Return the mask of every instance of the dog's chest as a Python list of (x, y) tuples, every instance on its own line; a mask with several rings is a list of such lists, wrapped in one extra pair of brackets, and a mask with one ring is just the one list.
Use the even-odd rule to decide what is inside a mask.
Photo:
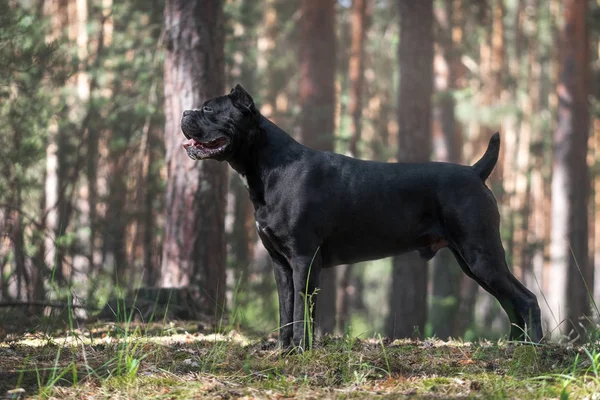
[(260, 208), (255, 214), (256, 228), (259, 236), (263, 244), (269, 251), (273, 251), (285, 257), (289, 256), (289, 249), (284, 238), (288, 237), (287, 231), (282, 224), (268, 217), (268, 214), (262, 213)]

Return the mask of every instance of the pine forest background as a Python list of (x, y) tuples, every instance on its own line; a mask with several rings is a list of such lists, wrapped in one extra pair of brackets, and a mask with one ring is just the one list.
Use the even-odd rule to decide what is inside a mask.
[[(0, 0), (0, 297), (0, 333), (26, 320), (30, 328), (43, 317), (64, 311), (63, 304), (73, 305), (78, 318), (93, 318), (111, 298), (164, 293), (164, 288), (187, 288), (169, 300), (210, 320), (225, 318), (234, 326), (259, 335), (273, 334), (277, 327), (277, 299), (271, 263), (255, 232), (252, 207), (241, 181), (224, 163), (190, 161), (181, 148), (180, 116), (183, 109), (197, 107), (209, 97), (225, 94), (238, 82), (252, 94), (262, 113), (306, 145), (362, 158), (386, 161), (447, 161), (471, 164), (483, 154), (492, 133), (501, 131), (502, 147), (499, 162), (488, 183), (497, 197), (502, 219), (501, 232), (512, 272), (538, 296), (546, 331), (557, 337), (582, 335), (599, 320), (594, 300), (600, 299), (600, 149), (600, 0), (124, 0)], [(427, 265), (412, 254), (324, 271), (317, 320), (321, 333), (400, 337), (418, 335), (471, 339), (500, 337), (508, 332), (508, 321), (494, 299), (461, 273), (449, 251), (443, 250)]]

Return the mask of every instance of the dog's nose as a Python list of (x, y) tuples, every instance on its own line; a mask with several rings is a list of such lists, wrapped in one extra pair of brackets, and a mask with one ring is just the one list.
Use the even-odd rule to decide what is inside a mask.
[(193, 111), (191, 110), (185, 110), (183, 113), (183, 117), (189, 116)]

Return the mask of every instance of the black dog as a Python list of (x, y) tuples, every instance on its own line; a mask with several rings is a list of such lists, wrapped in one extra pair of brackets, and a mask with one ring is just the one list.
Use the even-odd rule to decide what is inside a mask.
[(300, 144), (259, 113), (251, 96), (238, 84), (228, 95), (208, 100), (201, 109), (184, 111), (181, 123), (182, 130), (187, 139), (183, 145), (191, 159), (198, 160), (209, 158), (228, 162), (246, 183), (254, 206), (257, 228), (262, 242), (272, 258), (279, 297), (280, 323), (280, 345), (286, 348), (292, 345), (304, 347), (309, 343), (305, 325), (305, 294), (312, 295), (317, 287), (320, 270), (340, 264), (377, 259), (415, 250), (426, 259), (433, 257), (440, 248), (449, 247), (465, 273), (495, 297), (507, 313), (512, 325), (510, 339), (524, 338), (526, 321), (530, 340), (537, 342), (542, 339), (540, 311), (535, 295), (523, 286), (509, 271), (499, 233), (499, 214), (494, 196), (484, 183), (496, 164), (499, 151), (499, 134), (493, 135), (484, 156), (473, 166), (434, 162), (415, 164), (364, 161), (333, 153), (312, 150)]

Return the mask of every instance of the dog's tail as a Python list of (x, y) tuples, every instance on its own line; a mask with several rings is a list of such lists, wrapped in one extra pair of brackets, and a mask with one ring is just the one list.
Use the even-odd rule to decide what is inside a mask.
[(500, 146), (500, 136), (497, 131), (491, 138), (489, 142), (488, 147), (485, 153), (482, 158), (475, 163), (472, 167), (484, 182), (488, 178), (495, 166), (497, 162), (499, 154)]

